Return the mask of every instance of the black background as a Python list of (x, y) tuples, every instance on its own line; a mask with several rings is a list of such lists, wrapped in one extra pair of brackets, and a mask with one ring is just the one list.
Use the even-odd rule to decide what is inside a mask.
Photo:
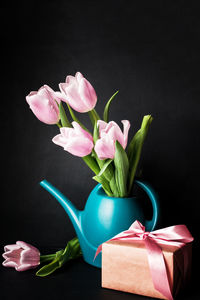
[[(30, 1), (4, 4), (1, 11), (3, 22), (1, 26), (2, 54), (1, 137), (1, 169), (2, 173), (1, 198), (1, 246), (20, 240), (28, 242), (38, 247), (44, 254), (64, 247), (67, 241), (75, 236), (74, 230), (64, 211), (54, 199), (38, 185), (45, 177), (67, 195), (79, 209), (83, 209), (88, 195), (96, 183), (92, 180), (92, 174), (82, 160), (67, 153), (50, 141), (58, 132), (57, 126), (48, 126), (38, 121), (29, 108), (24, 98), (31, 90), (37, 90), (45, 83), (58, 91), (58, 83), (65, 81), (66, 75), (80, 71), (93, 84), (98, 96), (97, 111), (102, 114), (105, 103), (116, 90), (120, 91), (112, 105), (110, 118), (118, 122), (124, 119), (130, 120), (131, 124), (130, 137), (138, 130), (143, 116), (151, 113), (154, 119), (144, 146), (140, 166), (142, 177), (156, 189), (160, 199), (162, 216), (161, 227), (182, 223), (186, 224), (196, 240), (194, 244), (193, 275), (198, 261), (199, 213), (199, 161), (200, 89), (199, 80), (200, 54), (200, 13), (198, 2), (188, 1), (108, 1), (64, 1)], [(10, 299), (13, 294), (16, 299), (37, 298), (50, 299), (72, 297), (78, 300), (82, 297), (104, 299), (143, 299), (143, 297), (112, 291), (108, 291), (100, 288), (100, 270), (92, 267), (80, 260), (45, 279), (37, 278), (32, 270), (20, 274), (11, 269), (0, 268), (3, 281), (2, 289), (3, 299)], [(199, 299), (194, 284), (185, 295), (183, 299)], [(80, 114), (80, 119), (90, 126), (87, 116)]]

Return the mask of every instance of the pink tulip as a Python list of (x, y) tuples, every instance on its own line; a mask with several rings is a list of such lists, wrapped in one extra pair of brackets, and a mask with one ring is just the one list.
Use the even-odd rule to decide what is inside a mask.
[(88, 80), (86, 80), (80, 72), (75, 73), (75, 77), (70, 75), (66, 77), (66, 82), (64, 83), (60, 83), (59, 85), (61, 92), (65, 94), (66, 95), (66, 99), (65, 101), (75, 110), (82, 113), (87, 112), (91, 110), (95, 107), (97, 101), (97, 97), (96, 93), (94, 89)]
[(63, 147), (64, 149), (65, 150), (76, 156), (83, 157), (91, 153), (93, 146), (93, 137), (86, 131), (76, 122), (72, 122), (73, 128), (64, 127), (60, 128), (60, 132), (62, 133), (54, 137), (52, 141), (56, 144)]
[(2, 255), (5, 260), (2, 264), (3, 266), (8, 267), (13, 267), (18, 271), (24, 271), (33, 268), (37, 267), (40, 263), (40, 253), (38, 249), (33, 246), (22, 241), (17, 241), (16, 244), (10, 245), (5, 246), (4, 249), (5, 253)]
[(26, 98), (26, 100), (29, 104), (30, 108), (38, 119), (43, 122), (47, 124), (57, 124), (60, 118), (59, 115), (59, 110), (58, 105), (56, 102), (60, 103), (60, 101), (64, 99), (63, 98), (62, 94), (59, 92), (54, 92), (49, 86), (45, 85), (44, 84), (37, 92), (35, 91), (31, 92)]
[(97, 121), (97, 125), (99, 129), (99, 137), (100, 137), (97, 141), (94, 148), (100, 160), (106, 159), (108, 158), (113, 159), (115, 155), (115, 141), (117, 140), (122, 146), (125, 150), (127, 144), (128, 138), (128, 132), (130, 127), (130, 123), (127, 119), (122, 121), (123, 127), (123, 134), (119, 126), (113, 121), (107, 123), (101, 120)]

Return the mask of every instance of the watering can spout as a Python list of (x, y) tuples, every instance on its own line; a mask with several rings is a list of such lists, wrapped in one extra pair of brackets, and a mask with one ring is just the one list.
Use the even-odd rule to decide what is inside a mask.
[[(44, 180), (40, 182), (41, 186), (48, 191), (51, 195), (55, 197), (56, 199), (61, 205), (65, 210), (69, 217), (75, 230), (78, 237), (83, 255), (85, 261), (91, 264), (91, 256), (93, 259), (97, 250), (97, 247), (92, 245), (87, 239), (84, 233), (84, 231), (82, 227), (83, 215), (84, 211), (79, 211), (67, 197), (65, 196), (56, 188), (50, 183), (46, 180)], [(101, 266), (101, 259), (100, 254), (92, 264), (93, 265), (99, 267)]]
[(46, 180), (44, 180), (40, 182), (40, 185), (45, 189), (53, 196), (56, 198), (56, 199), (61, 205), (65, 210), (69, 217), (72, 223), (77, 235), (79, 239), (79, 242), (82, 238), (82, 233), (80, 221), (80, 217), (81, 211), (78, 210), (69, 199), (65, 196), (56, 188), (50, 183)]

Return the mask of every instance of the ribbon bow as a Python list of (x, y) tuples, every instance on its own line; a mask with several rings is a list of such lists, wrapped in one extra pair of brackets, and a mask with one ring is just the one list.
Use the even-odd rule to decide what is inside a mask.
[[(184, 245), (193, 241), (193, 238), (189, 231), (185, 225), (178, 225), (165, 228), (150, 232), (145, 232), (145, 228), (139, 221), (135, 221), (128, 230), (124, 231), (115, 236), (108, 241), (123, 240), (130, 242), (138, 241), (139, 240), (143, 240), (147, 249), (148, 261), (154, 287), (157, 290), (169, 300), (173, 300), (172, 292), (171, 291), (164, 258), (161, 247), (160, 249), (159, 243), (160, 244), (172, 245), (180, 247)], [(187, 256), (184, 254), (184, 263), (185, 267), (184, 270), (187, 270), (188, 260)], [(95, 256), (94, 260), (98, 254), (102, 251), (102, 245), (100, 245), (97, 250)]]

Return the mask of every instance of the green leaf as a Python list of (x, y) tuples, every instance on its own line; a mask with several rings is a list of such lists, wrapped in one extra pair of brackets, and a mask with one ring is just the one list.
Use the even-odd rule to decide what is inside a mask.
[(36, 272), (36, 275), (42, 277), (47, 276), (54, 272), (56, 270), (61, 267), (60, 260), (62, 256), (62, 255), (64, 252), (64, 250), (59, 250), (61, 251), (56, 252), (55, 258), (52, 261), (52, 262), (44, 266)]
[(81, 158), (84, 160), (84, 161), (93, 172), (94, 172), (97, 176), (100, 171), (100, 169), (97, 163), (95, 158), (94, 158), (90, 155), (88, 155)]
[[(100, 160), (97, 155), (95, 151), (93, 150), (92, 154), (93, 156), (96, 160), (101, 170), (98, 176), (104, 177), (108, 182), (110, 187), (108, 192), (106, 193), (109, 193), (110, 189), (114, 197), (118, 197), (119, 195), (114, 176), (114, 170), (112, 165), (111, 164), (113, 160), (109, 160), (105, 161), (106, 160)], [(95, 144), (98, 139), (99, 137), (99, 131), (97, 125), (97, 121), (95, 121), (93, 133), (93, 139)]]
[(56, 259), (54, 260), (50, 263), (49, 264), (44, 266), (37, 271), (36, 274), (37, 276), (44, 277), (49, 275), (59, 268), (60, 267), (59, 265), (59, 261), (60, 260)]
[(93, 137), (94, 145), (96, 142), (99, 138), (99, 130), (97, 126), (97, 121), (95, 121), (94, 126), (93, 133)]
[(110, 187), (112, 191), (114, 197), (119, 197), (119, 191), (115, 178), (114, 170), (113, 172), (113, 175), (109, 182), (110, 183)]
[(112, 159), (108, 159), (104, 164), (99, 174), (97, 175), (100, 176), (106, 171), (106, 170), (110, 164), (113, 160)]
[(62, 127), (72, 127), (72, 126), (67, 117), (63, 106), (62, 103), (63, 102), (60, 102), (59, 107), (59, 112), (61, 121)]
[(95, 126), (95, 122), (96, 122), (91, 111), (89, 111), (88, 114), (91, 122), (93, 126)]
[(140, 158), (143, 145), (145, 139), (149, 129), (149, 127), (153, 119), (151, 115), (147, 115), (143, 117), (143, 121), (142, 122), (141, 127), (136, 133), (130, 143), (128, 149), (128, 155), (130, 167), (129, 174), (129, 184), (128, 190), (130, 194), (132, 187), (135, 175)]
[[(112, 159), (110, 163), (108, 160), (108, 164), (104, 167), (105, 162), (102, 160), (98, 159), (98, 157), (96, 157), (97, 163), (98, 163), (101, 170), (103, 169), (102, 173), (100, 175), (104, 177), (108, 182), (111, 190), (114, 197), (118, 197), (119, 195), (119, 193), (116, 185), (115, 178), (114, 167), (113, 169), (112, 162), (113, 161)], [(95, 155), (97, 156), (96, 153)]]
[(116, 141), (115, 146), (115, 155), (114, 159), (115, 169), (115, 178), (116, 182), (119, 192), (119, 196), (122, 197), (126, 197), (127, 195), (127, 183), (129, 167), (129, 163), (127, 155), (125, 151), (121, 145), (118, 141)]
[(74, 259), (82, 255), (82, 254), (78, 238), (76, 236), (75, 238), (68, 242), (68, 243), (64, 251), (61, 255), (59, 259), (60, 264), (62, 265), (67, 261), (71, 259)]
[(100, 183), (101, 183), (102, 187), (108, 196), (113, 196), (112, 193), (112, 192), (109, 185), (108, 181), (102, 176), (101, 177), (97, 175), (98, 176), (94, 176), (93, 179)]
[(58, 251), (54, 256), (54, 258), (51, 263), (48, 264), (39, 269), (36, 274), (38, 276), (43, 277), (47, 276), (51, 274), (59, 268), (61, 268), (67, 261), (80, 257), (82, 254), (78, 238), (76, 236), (75, 238), (68, 242), (66, 248), (63, 250)]
[(105, 122), (108, 122), (109, 116), (109, 111), (110, 105), (115, 96), (117, 95), (119, 91), (118, 91), (113, 94), (113, 95), (108, 101), (104, 109), (103, 118)]

